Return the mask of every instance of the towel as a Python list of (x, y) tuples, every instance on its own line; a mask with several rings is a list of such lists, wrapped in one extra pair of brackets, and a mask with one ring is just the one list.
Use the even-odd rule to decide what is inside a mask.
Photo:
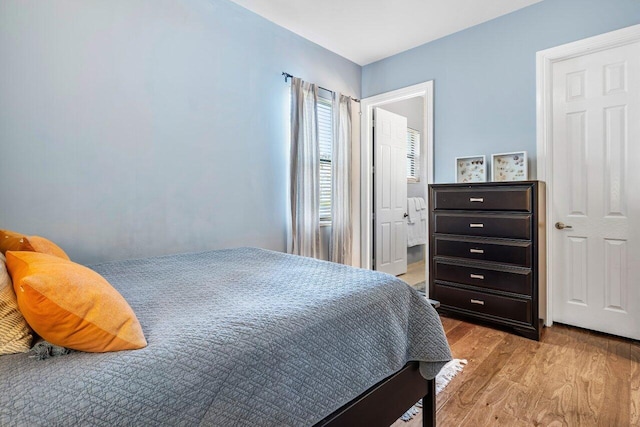
[(421, 197), (417, 197), (416, 200), (416, 208), (419, 212), (419, 213), (421, 220), (425, 220), (426, 222), (427, 216), (426, 203), (424, 199)]
[(422, 197), (418, 197), (417, 200), (418, 200), (420, 204), (420, 208), (426, 211), (427, 205), (425, 201)]
[(408, 224), (412, 224), (419, 220), (419, 216), (418, 211), (419, 208), (415, 198), (407, 198), (407, 202)]
[(427, 240), (426, 235), (426, 225), (427, 215), (426, 204), (423, 198), (419, 197), (415, 198), (407, 198), (408, 206), (408, 210), (407, 239), (407, 247), (409, 247), (426, 244)]

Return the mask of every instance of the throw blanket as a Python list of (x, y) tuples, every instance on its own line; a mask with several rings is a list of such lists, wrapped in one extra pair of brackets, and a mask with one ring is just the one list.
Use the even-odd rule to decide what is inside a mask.
[(451, 356), (438, 316), (424, 298), (398, 279), (386, 274), (259, 249), (244, 248), (107, 263), (92, 266), (118, 289), (136, 312), (150, 345), (142, 350), (98, 354), (78, 352), (38, 361), (25, 353), (0, 357), (0, 425), (91, 425), (96, 426), (143, 425), (297, 426), (312, 425), (410, 361), (422, 360), (421, 373), (432, 378)]

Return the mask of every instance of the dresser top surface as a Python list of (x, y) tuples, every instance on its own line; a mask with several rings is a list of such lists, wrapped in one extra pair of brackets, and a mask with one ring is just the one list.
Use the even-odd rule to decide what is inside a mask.
[(429, 184), (429, 187), (436, 188), (472, 188), (495, 187), (503, 187), (526, 186), (534, 186), (543, 182), (535, 180), (531, 180), (529, 181), (520, 181), (498, 182), (489, 182), (467, 183), (445, 183)]

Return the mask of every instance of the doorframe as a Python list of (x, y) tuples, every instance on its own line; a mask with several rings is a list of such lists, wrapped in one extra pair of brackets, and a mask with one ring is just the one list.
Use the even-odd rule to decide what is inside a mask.
[(552, 80), (553, 65), (557, 62), (582, 56), (600, 51), (635, 43), (640, 41), (640, 24), (621, 29), (541, 51), (536, 53), (536, 71), (537, 159), (537, 179), (546, 182), (546, 226), (546, 258), (547, 263), (546, 276), (546, 308), (545, 325), (550, 327), (553, 323), (553, 290), (555, 285), (552, 278), (554, 262), (553, 246), (555, 242), (553, 228), (550, 222), (553, 218), (553, 207), (551, 202), (553, 198), (553, 154), (552, 145), (553, 135)]
[[(423, 97), (423, 105), (425, 137), (426, 175), (425, 189), (433, 180), (433, 91), (433, 80), (369, 97), (361, 100), (361, 176), (361, 267), (367, 269), (371, 269), (373, 225), (372, 223), (373, 201), (372, 195), (373, 189), (372, 171), (373, 135), (372, 130), (373, 108), (408, 99), (418, 97)], [(425, 245), (425, 253), (428, 258), (428, 245)]]

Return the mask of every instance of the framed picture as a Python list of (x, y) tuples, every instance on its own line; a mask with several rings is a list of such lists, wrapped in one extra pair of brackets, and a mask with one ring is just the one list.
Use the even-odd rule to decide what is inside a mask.
[(521, 152), (517, 152), (494, 154), (492, 156), (492, 172), (491, 179), (498, 182), (505, 181), (524, 181), (528, 179), (528, 169), (527, 154), (526, 150)]
[(487, 172), (486, 157), (483, 155), (476, 155), (478, 156), (458, 157), (455, 160), (455, 169), (456, 181), (457, 183), (478, 182), (486, 182)]

